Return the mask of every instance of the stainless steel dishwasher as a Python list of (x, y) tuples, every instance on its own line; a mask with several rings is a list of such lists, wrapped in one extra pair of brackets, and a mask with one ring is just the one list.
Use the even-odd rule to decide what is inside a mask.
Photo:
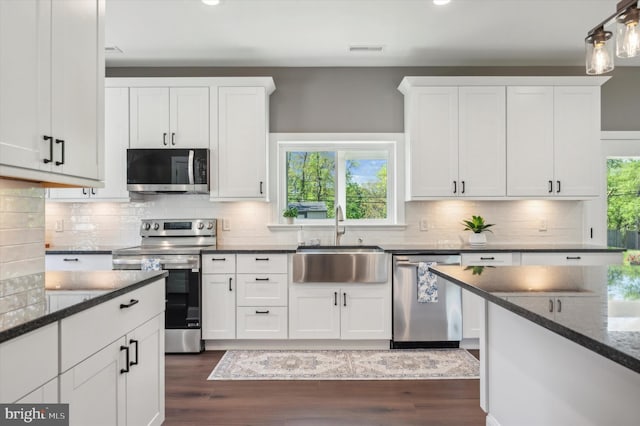
[(458, 254), (422, 254), (418, 255), (393, 255), (393, 332), (391, 348), (454, 347), (458, 347), (462, 336), (461, 289), (462, 288), (439, 277), (437, 278), (438, 296), (437, 302), (422, 303), (418, 301), (418, 266), (420, 262), (435, 262), (441, 265), (460, 265), (462, 257)]

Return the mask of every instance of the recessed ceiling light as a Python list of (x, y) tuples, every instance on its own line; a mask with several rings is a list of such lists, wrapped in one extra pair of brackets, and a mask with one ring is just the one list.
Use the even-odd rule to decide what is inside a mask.
[(215, 5), (219, 5), (220, 1), (221, 0), (202, 0), (202, 4), (203, 3), (206, 5), (212, 6)]
[(382, 52), (383, 50), (383, 46), (379, 45), (353, 45), (349, 46), (349, 51), (352, 52)]
[(445, 5), (449, 3), (451, 1), (449, 0), (433, 0), (433, 3), (436, 5)]

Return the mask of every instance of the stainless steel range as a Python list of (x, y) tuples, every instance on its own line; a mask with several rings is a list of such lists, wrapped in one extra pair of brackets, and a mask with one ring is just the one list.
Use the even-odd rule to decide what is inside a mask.
[(169, 272), (166, 282), (165, 338), (165, 353), (200, 353), (203, 348), (201, 336), (201, 250), (206, 247), (216, 246), (216, 219), (147, 219), (142, 221), (140, 229), (141, 246), (118, 250), (113, 253), (113, 269), (145, 270), (162, 269)]

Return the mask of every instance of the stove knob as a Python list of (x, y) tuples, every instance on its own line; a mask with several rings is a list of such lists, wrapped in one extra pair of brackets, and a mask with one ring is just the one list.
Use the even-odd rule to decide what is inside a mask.
[(213, 229), (213, 227), (214, 225), (212, 221), (209, 221), (207, 225), (207, 229)]
[(205, 223), (199, 222), (197, 226), (198, 229), (200, 230), (204, 229), (204, 224)]
[(154, 230), (158, 230), (160, 226), (159, 225), (158, 223), (154, 223), (153, 228)]
[(144, 230), (149, 230), (151, 227), (150, 223), (146, 222), (142, 224), (142, 226)]

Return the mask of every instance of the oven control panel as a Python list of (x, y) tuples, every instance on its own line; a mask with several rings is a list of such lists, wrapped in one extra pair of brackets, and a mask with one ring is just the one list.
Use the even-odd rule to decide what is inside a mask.
[(216, 235), (216, 219), (144, 219), (141, 224), (140, 233), (141, 237), (172, 237), (177, 236), (181, 237), (198, 236), (203, 236), (212, 237)]

